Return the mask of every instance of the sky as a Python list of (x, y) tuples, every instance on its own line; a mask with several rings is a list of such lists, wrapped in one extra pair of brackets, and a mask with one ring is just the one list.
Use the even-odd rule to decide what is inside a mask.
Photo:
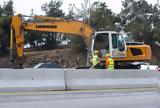
[[(20, 14), (29, 15), (31, 13), (31, 9), (33, 9), (34, 13), (38, 15), (40, 15), (44, 13), (41, 10), (41, 8), (42, 4), (43, 4), (50, 1), (51, 0), (13, 0), (14, 4), (13, 7), (14, 5), (14, 9), (16, 13), (14, 14), (22, 13)], [(99, 1), (106, 2), (106, 5), (107, 3), (109, 9), (111, 9), (114, 13), (118, 13), (120, 12), (122, 7), (121, 2), (123, 0), (89, 0), (91, 1), (91, 5), (94, 1)], [(69, 4), (71, 3), (76, 5), (76, 7), (80, 8), (82, 3), (85, 1), (83, 0), (63, 0), (63, 4), (61, 8), (62, 9), (66, 12), (64, 13), (68, 13)], [(154, 4), (158, 1), (156, 0), (145, 0), (148, 2)], [(0, 5), (3, 5), (3, 1), (4, 2), (9, 0), (0, 0)]]

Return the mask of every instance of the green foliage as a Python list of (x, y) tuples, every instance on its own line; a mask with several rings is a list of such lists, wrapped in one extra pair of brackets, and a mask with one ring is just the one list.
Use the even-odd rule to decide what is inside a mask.
[(0, 4), (0, 16), (2, 16), (3, 9), (2, 8)]
[[(109, 9), (108, 8), (105, 2), (95, 2), (91, 5), (90, 9), (91, 13), (90, 18), (86, 19), (83, 19), (82, 13), (84, 13), (83, 11), (85, 10), (81, 9), (81, 11), (76, 12), (78, 13), (73, 13), (73, 9), (69, 10), (70, 11), (68, 16), (71, 18), (76, 19), (77, 17), (75, 16), (79, 16), (78, 19), (81, 19), (82, 19), (86, 21), (90, 19), (90, 22), (89, 20), (91, 27), (92, 27), (96, 30), (115, 30), (116, 28), (115, 24), (120, 22), (120, 20), (118, 16), (117, 16)], [(70, 46), (78, 51), (82, 51), (82, 48), (84, 51), (85, 46), (86, 48), (83, 38), (75, 37), (70, 37), (71, 42)], [(80, 17), (81, 15), (81, 18)]]
[(78, 52), (82, 52), (85, 51), (86, 46), (84, 41), (82, 37), (76, 36), (72, 37), (74, 36), (70, 36), (69, 40), (70, 38), (70, 41), (69, 46), (73, 49)]
[[(59, 33), (42, 32), (32, 31), (27, 31), (25, 35), (25, 43), (31, 44), (29, 45), (32, 47), (38, 47), (40, 46), (44, 48), (51, 49), (56, 48), (61, 42), (61, 41), (65, 39), (63, 35)], [(44, 12), (46, 16), (51, 17), (63, 17), (64, 15), (63, 11), (60, 8), (62, 4), (62, 1), (56, 0), (52, 0), (47, 3), (43, 4), (41, 7), (42, 11)], [(32, 22), (32, 19), (28, 19), (31, 20)], [(33, 11), (32, 12), (33, 14)]]
[(91, 21), (91, 26), (97, 30), (115, 30), (115, 24), (120, 22), (120, 19), (109, 9), (108, 8), (105, 2), (94, 2), (91, 7), (91, 18), (89, 19), (91, 19), (90, 23)]
[(48, 3), (46, 3), (41, 6), (42, 11), (44, 11), (46, 15), (46, 16), (55, 17), (63, 17), (64, 15), (63, 11), (59, 8), (62, 6), (62, 3), (63, 5), (62, 1), (58, 0), (52, 0)]
[(131, 32), (132, 35), (134, 40), (139, 41), (143, 41), (148, 44), (152, 45), (156, 42), (154, 41), (160, 41), (159, 39), (160, 33), (159, 29), (160, 19), (160, 12), (157, 5), (153, 5), (149, 4), (144, 0), (124, 0), (122, 3), (123, 7), (122, 12), (120, 14), (121, 19), (121, 24), (126, 32)]
[(63, 39), (60, 38), (64, 37), (60, 35), (62, 34), (56, 33), (43, 33), (43, 37), (45, 45), (44, 43), (44, 46), (45, 48), (50, 49), (56, 48), (61, 42)]
[(42, 38), (41, 33), (42, 32), (32, 31), (27, 31), (25, 34), (25, 44), (30, 44), (30, 48), (31, 47), (41, 46), (39, 44), (43, 42), (41, 36)]
[[(62, 10), (60, 9), (62, 5), (62, 1), (58, 0), (52, 0), (48, 3), (43, 4), (41, 8), (43, 12), (44, 11), (46, 15), (46, 16), (53, 17), (64, 17), (64, 14)], [(62, 34), (58, 33), (43, 33), (44, 36), (46, 36), (42, 38), (45, 40), (45, 47), (50, 48), (48, 49), (55, 48), (60, 44), (63, 39), (64, 39)]]
[(4, 2), (3, 9), (2, 8), (3, 12), (3, 15), (6, 16), (10, 16), (14, 15), (13, 5), (13, 1), (11, 0), (7, 1), (9, 2)]
[(3, 6), (0, 6), (0, 46), (1, 50), (3, 53), (7, 53), (7, 49), (9, 46), (10, 29), (11, 21), (11, 17), (14, 13), (13, 8), (13, 2), (10, 0), (7, 2), (5, 2)]

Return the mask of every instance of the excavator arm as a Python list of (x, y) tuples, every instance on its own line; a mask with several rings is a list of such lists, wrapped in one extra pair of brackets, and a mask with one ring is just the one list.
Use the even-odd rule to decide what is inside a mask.
[[(51, 17), (37, 16), (33, 16), (31, 17), (37, 20), (31, 21), (23, 21), (23, 16), (19, 14), (14, 16), (13, 15), (11, 26), (11, 35), (10, 40), (11, 58), (12, 56), (13, 50), (16, 46), (16, 48), (18, 55), (18, 65), (22, 65), (24, 43), (24, 30), (41, 31), (49, 32), (53, 32), (69, 34), (73, 36), (79, 36), (83, 37), (84, 41), (85, 42), (87, 46), (89, 46), (91, 37), (94, 32), (94, 31), (90, 26), (85, 23), (81, 21), (74, 20), (70, 20)], [(16, 44), (13, 43), (15, 42)]]

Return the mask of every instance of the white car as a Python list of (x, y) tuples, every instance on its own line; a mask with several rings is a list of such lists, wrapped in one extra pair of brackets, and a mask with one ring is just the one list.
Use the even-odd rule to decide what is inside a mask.
[(140, 71), (141, 70), (157, 70), (158, 68), (158, 66), (156, 65), (141, 65)]
[(64, 68), (56, 64), (50, 63), (39, 63), (33, 67), (34, 69), (41, 68)]

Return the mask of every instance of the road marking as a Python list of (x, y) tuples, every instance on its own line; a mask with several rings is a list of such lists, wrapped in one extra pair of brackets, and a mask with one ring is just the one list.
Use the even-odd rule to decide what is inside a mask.
[(159, 89), (157, 88), (135, 88), (131, 89), (129, 88), (130, 89), (126, 88), (120, 88), (116, 89), (112, 89), (100, 90), (74, 90), (60, 91), (43, 91), (29, 92), (0, 92), (0, 95), (37, 95), (42, 94), (40, 95), (51, 94), (55, 94), (70, 93), (92, 93), (96, 92), (103, 93), (114, 93), (118, 92), (116, 93), (121, 92), (125, 92), (123, 91), (128, 92), (132, 92), (147, 91), (157, 91), (158, 93)]

